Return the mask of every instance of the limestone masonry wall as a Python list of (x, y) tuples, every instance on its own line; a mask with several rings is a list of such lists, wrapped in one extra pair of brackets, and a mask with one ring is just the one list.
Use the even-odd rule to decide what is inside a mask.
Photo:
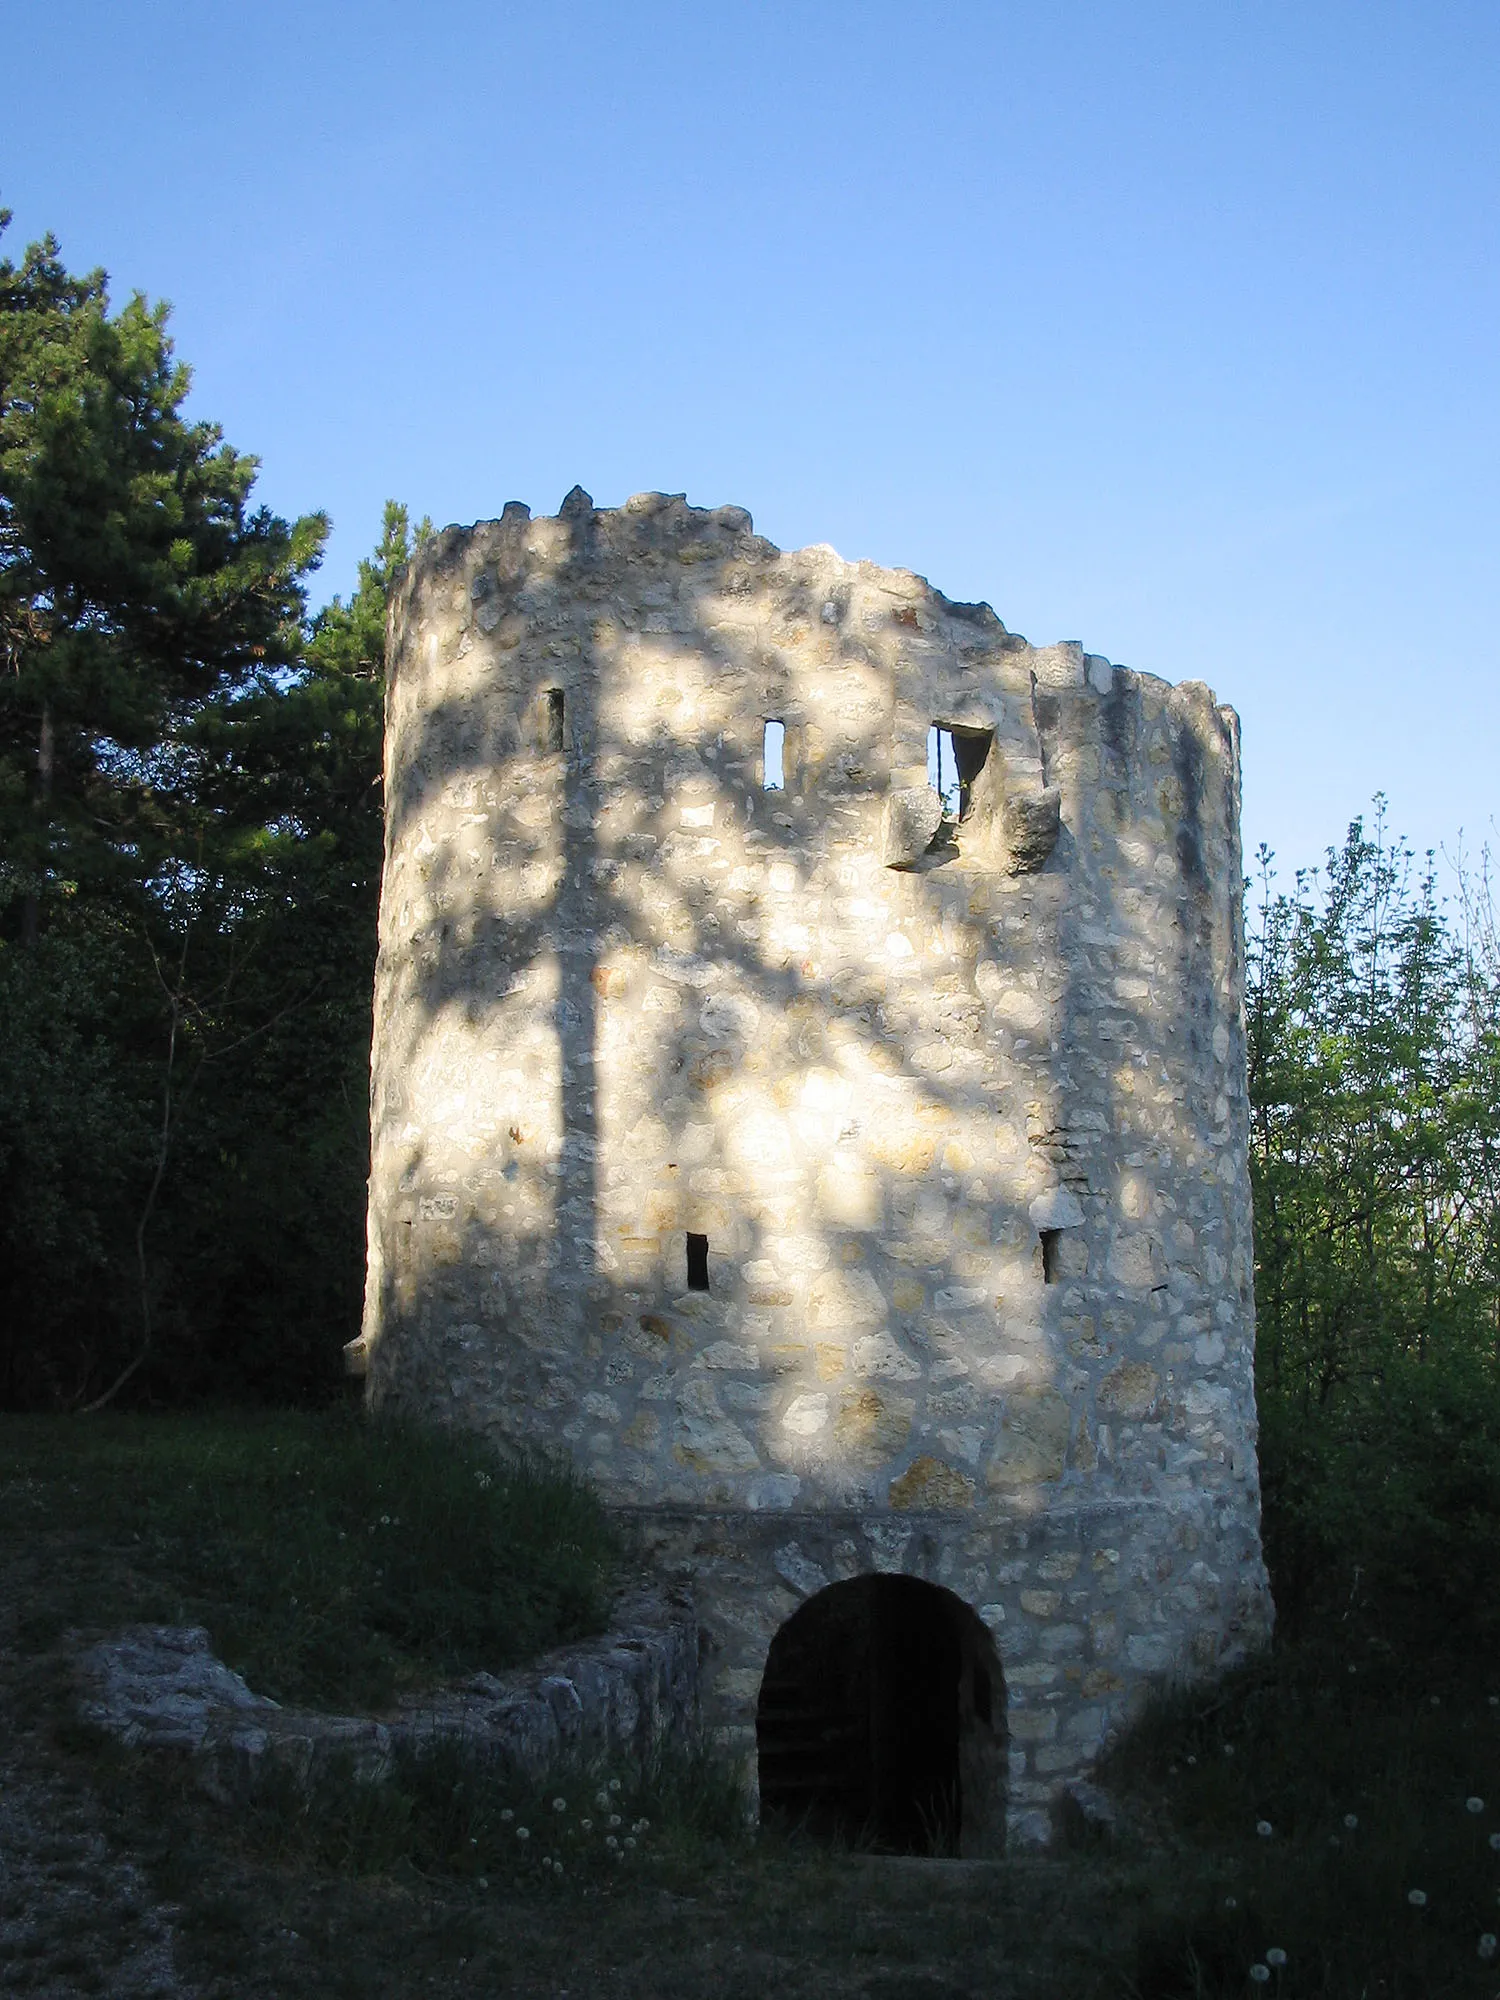
[[(983, 606), (951, 603), (916, 575), (766, 543), (743, 512), (650, 493), (601, 512), (576, 488), (551, 520), (511, 503), (500, 520), (433, 536), (408, 569), (391, 609), (386, 749), (387, 843), (376, 994), (366, 1324), (349, 1357), (372, 1397), (572, 1455), (666, 1558), (690, 1567), (712, 1643), (704, 1702), (728, 1740), (753, 1745), (756, 1696), (772, 1637), (800, 1602), (834, 1580), (886, 1569), (924, 1578), (961, 1598), (990, 1632), (1002, 1678), (1011, 1829), (1035, 1834), (1060, 1782), (1083, 1771), (1153, 1679), (1217, 1668), (1266, 1635), (1271, 1611), (1259, 1544), (1236, 717), (1200, 682), (1173, 687), (1065, 644), (1033, 649)], [(931, 728), (949, 731), (962, 780), (944, 807), (928, 779)], [(765, 788), (766, 722), (784, 724), (783, 789)]]

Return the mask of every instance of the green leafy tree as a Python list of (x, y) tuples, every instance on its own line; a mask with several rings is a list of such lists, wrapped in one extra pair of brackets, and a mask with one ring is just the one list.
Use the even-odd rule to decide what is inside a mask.
[(1449, 1619), (1470, 1627), (1492, 1597), (1482, 1581), (1500, 1550), (1500, 1373), (1496, 1342), (1500, 1273), (1495, 1250), (1500, 1219), (1500, 969), (1483, 952), (1482, 904), (1475, 903), (1466, 946), (1440, 900), (1432, 856), (1420, 867), (1405, 845), (1388, 839), (1379, 809), (1372, 830), (1357, 821), (1322, 873), (1298, 875), (1293, 893), (1273, 893), (1269, 856), (1263, 852), (1261, 909), (1250, 944), (1249, 1039), (1257, 1267), (1258, 1375), (1268, 1539), (1281, 1609), (1295, 1623), (1329, 1595), (1383, 1607), (1382, 1615), (1428, 1618), (1439, 1603)]

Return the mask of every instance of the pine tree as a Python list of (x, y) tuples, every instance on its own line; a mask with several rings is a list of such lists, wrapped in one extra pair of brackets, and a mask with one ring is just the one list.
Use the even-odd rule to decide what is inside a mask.
[(167, 336), (168, 308), (137, 295), (112, 315), (105, 273), (69, 274), (51, 236), (29, 247), (19, 265), (0, 259), (0, 842), (27, 941), (65, 884), (111, 886), (140, 875), (143, 853), (154, 844), (158, 781), (179, 729), (201, 704), (249, 673), (291, 664), (301, 652), (304, 577), (318, 562), (328, 524), (316, 513), (290, 524), (249, 502), (258, 462), (226, 445), (218, 426), (183, 415), (192, 377)]

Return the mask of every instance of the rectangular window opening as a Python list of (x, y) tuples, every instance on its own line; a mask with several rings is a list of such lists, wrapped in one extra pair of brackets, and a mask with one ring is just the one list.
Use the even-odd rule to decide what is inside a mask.
[(927, 740), (927, 762), (928, 784), (939, 794), (946, 820), (957, 822), (967, 817), (971, 808), (973, 784), (985, 766), (993, 741), (993, 731), (961, 728), (934, 723), (929, 728)]
[(784, 755), (785, 725), (781, 720), (767, 719), (764, 726), (763, 759), (763, 789), (767, 791), (784, 791)]
[(562, 752), (564, 748), (564, 712), (565, 698), (563, 689), (551, 688), (546, 691), (545, 740), (545, 752), (550, 753)]
[(1061, 1229), (1056, 1228), (1040, 1230), (1044, 1283), (1055, 1284), (1059, 1277)]
[(710, 1288), (708, 1266), (708, 1235), (688, 1232), (686, 1237), (687, 1281), (689, 1290), (708, 1292)]

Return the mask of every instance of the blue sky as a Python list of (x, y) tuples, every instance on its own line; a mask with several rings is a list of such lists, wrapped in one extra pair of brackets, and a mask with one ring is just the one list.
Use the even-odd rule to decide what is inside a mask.
[(848, 4), (362, 4), (0, 0), (0, 31), (12, 84), (0, 133), (0, 200), (16, 210), (9, 250), (51, 228), (70, 262), (172, 302), (178, 350), (196, 369), (195, 407), (263, 461), (261, 496), (285, 513), (325, 506), (336, 524), (321, 589), (347, 591), (389, 494), (442, 522), (494, 515), (513, 496), (550, 512), (576, 479), (606, 505), (649, 487), (748, 506), (771, 539), (917, 568), (951, 596), (987, 598), (1008, 625), (1041, 644), (1063, 637), (1169, 679), (1204, 678), (1244, 719), (1246, 853), (1267, 839), (1285, 870), (1316, 859), (1378, 788), (1418, 847), (1484, 839), (1496, 814), (1497, 629), (1500, 10), (1489, 4), (1184, 3)]

